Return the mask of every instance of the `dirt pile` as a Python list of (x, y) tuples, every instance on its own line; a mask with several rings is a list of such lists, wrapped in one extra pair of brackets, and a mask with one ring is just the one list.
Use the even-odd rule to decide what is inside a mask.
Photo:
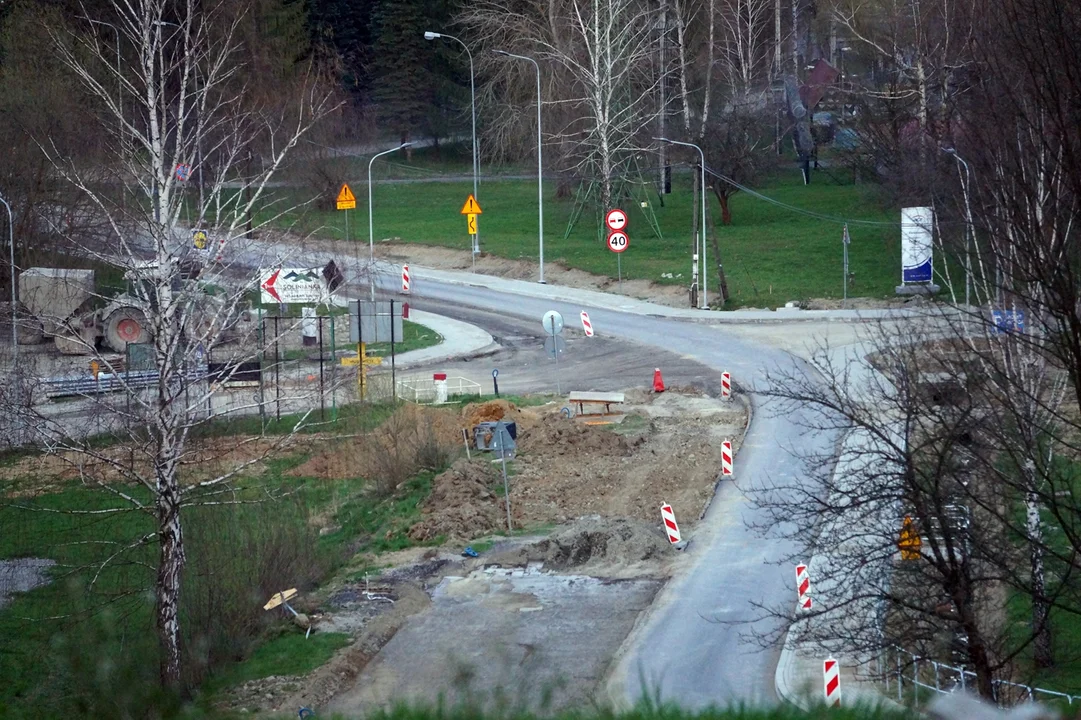
[(625, 437), (613, 433), (600, 427), (588, 425), (553, 414), (545, 416), (535, 427), (521, 435), (520, 449), (523, 453), (559, 455), (589, 453), (601, 453), (610, 457), (624, 457), (631, 454), (631, 445)]
[(503, 420), (516, 423), (520, 432), (532, 428), (541, 418), (535, 411), (519, 409), (515, 404), (503, 399), (497, 399), (486, 402), (467, 405), (462, 411), (462, 425), (471, 431), (473, 427), (482, 422), (492, 422)]
[(492, 489), (497, 484), (497, 475), (491, 464), (483, 460), (469, 460), (461, 459), (434, 479), (432, 492), (422, 506), (423, 519), (411, 527), (407, 535), (415, 541), (424, 542), (443, 535), (448, 539), (466, 540), (499, 530), (503, 527), (502, 505)]
[(555, 528), (547, 538), (536, 542), (494, 552), (484, 557), (484, 562), (504, 566), (522, 566), (534, 562), (541, 562), (547, 570), (562, 570), (578, 569), (587, 566), (593, 572), (600, 566), (622, 566), (624, 570), (638, 563), (662, 560), (673, 552), (659, 525), (625, 517), (603, 517), (594, 515), (581, 518)]
[(581, 519), (556, 529), (548, 539), (539, 542), (534, 546), (547, 568), (559, 570), (578, 567), (595, 562), (633, 563), (660, 558), (662, 554), (670, 552), (669, 543), (657, 526), (628, 518), (604, 518), (594, 516)]

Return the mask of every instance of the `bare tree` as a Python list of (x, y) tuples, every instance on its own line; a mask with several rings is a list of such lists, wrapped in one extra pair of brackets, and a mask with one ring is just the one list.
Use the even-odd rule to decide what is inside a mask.
[[(291, 103), (270, 105), (253, 100), (236, 62), (247, 3), (157, 0), (111, 1), (109, 21), (119, 34), (127, 62), (117, 66), (109, 47), (96, 40), (97, 25), (70, 32), (56, 25), (51, 32), (57, 54), (81, 86), (100, 119), (117, 159), (106, 171), (85, 165), (46, 136), (38, 141), (55, 168), (89, 204), (110, 229), (104, 243), (80, 245), (86, 254), (124, 268), (133, 310), (118, 330), (123, 343), (149, 342), (153, 373), (147, 387), (136, 382), (134, 375), (121, 373), (115, 356), (96, 349), (93, 337), (82, 336), (86, 351), (120, 390), (119, 400), (94, 396), (86, 412), (102, 430), (121, 434), (146, 460), (141, 463), (124, 462), (87, 441), (85, 432), (72, 432), (72, 418), (30, 407), (26, 420), (48, 452), (92, 459), (124, 480), (119, 485), (79, 464), (84, 483), (108, 492), (127, 505), (108, 512), (143, 511), (155, 518), (155, 532), (133, 541), (132, 548), (156, 543), (155, 617), (161, 650), (161, 681), (174, 688), (181, 678), (179, 602), (186, 556), (181, 511), (188, 504), (229, 504), (249, 501), (237, 481), (251, 462), (210, 470), (208, 477), (180, 479), (192, 457), (188, 435), (206, 419), (205, 409), (240, 364), (258, 356), (249, 332), (242, 331), (252, 268), (280, 260), (260, 257), (250, 242), (250, 229), (272, 228), (275, 217), (267, 186), (299, 139), (329, 109), (326, 95), (310, 72), (290, 86)], [(207, 228), (211, 246), (201, 250), (190, 231), (177, 228), (190, 212), (193, 226)], [(224, 368), (213, 380), (198, 370), (214, 351)], [(196, 200), (184, 181), (202, 178)], [(264, 220), (250, 227), (256, 210), (269, 208)]]
[[(461, 18), (487, 48), (511, 50), (535, 58), (559, 80), (548, 85), (553, 93), (543, 98), (545, 104), (561, 108), (556, 127), (549, 120), (546, 129), (551, 141), (566, 152), (564, 161), (570, 171), (599, 185), (597, 200), (602, 207), (610, 207), (615, 179), (626, 173), (634, 154), (643, 147), (642, 135), (656, 117), (655, 95), (659, 78), (654, 61), (656, 12), (652, 4), (638, 0), (565, 0), (542, 7), (526, 6), (500, 0), (471, 4)], [(510, 62), (491, 68), (499, 74), (510, 72), (517, 78), (523, 69)]]
[[(797, 369), (771, 377), (769, 393), (788, 406), (810, 407), (815, 412), (808, 431), (846, 433), (836, 466), (826, 457), (806, 457), (810, 481), (777, 481), (755, 498), (773, 517), (762, 529), (801, 541), (794, 561), (809, 557), (815, 607), (809, 614), (790, 605), (771, 608), (770, 613), (786, 619), (800, 638), (868, 665), (886, 648), (896, 645), (926, 657), (955, 661), (976, 673), (978, 692), (992, 699), (997, 680), (1014, 680), (1026, 672), (1018, 663), (1031, 644), (1039, 654), (1048, 637), (1050, 607), (1076, 614), (1078, 607), (1072, 555), (1048, 541), (1038, 516), (1054, 503), (1050, 498), (1063, 483), (1034, 475), (1048, 463), (1046, 440), (1032, 443), (1044, 457), (1037, 466), (1017, 440), (1018, 422), (1027, 417), (1028, 433), (1042, 435), (1055, 429), (1049, 420), (1063, 387), (1054, 373), (1034, 372), (1028, 379), (997, 373), (1017, 343), (994, 333), (990, 324), (978, 326), (953, 309), (947, 309), (876, 326), (865, 334), (863, 347), (869, 359), (820, 347), (808, 373)], [(1004, 598), (1017, 591), (1033, 598), (1034, 618), (1027, 632), (1019, 632), (1004, 611)], [(923, 540), (921, 548), (898, 548), (906, 515)], [(1053, 569), (1054, 583), (1046, 580), (1044, 565)], [(814, 541), (806, 541), (807, 528), (814, 528)], [(1043, 413), (1030, 412), (1036, 398)]]

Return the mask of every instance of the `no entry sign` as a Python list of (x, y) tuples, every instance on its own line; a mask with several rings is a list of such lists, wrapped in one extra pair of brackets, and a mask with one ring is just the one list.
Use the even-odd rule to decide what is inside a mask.
[(616, 253), (621, 253), (625, 251), (629, 245), (629, 238), (623, 231), (613, 231), (608, 235), (607, 244), (610, 250)]
[(625, 212), (620, 209), (611, 209), (606, 215), (605, 221), (608, 228), (612, 231), (620, 231), (626, 228), (627, 222), (627, 216)]

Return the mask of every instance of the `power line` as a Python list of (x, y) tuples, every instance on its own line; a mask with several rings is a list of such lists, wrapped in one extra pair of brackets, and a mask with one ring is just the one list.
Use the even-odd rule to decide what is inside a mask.
[[(790, 211), (827, 222), (840, 224), (893, 227), (900, 227), (903, 223), (891, 221), (877, 221), (857, 219), (851, 219), (823, 214), (788, 204), (763, 194), (737, 182), (726, 176), (711, 169), (707, 166), (705, 171), (711, 175), (726, 182), (740, 190), (759, 199)], [(935, 221), (940, 225), (950, 223)]]

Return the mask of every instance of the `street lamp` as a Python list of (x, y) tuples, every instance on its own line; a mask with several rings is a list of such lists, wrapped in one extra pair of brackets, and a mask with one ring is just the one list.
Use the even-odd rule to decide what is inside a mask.
[(397, 147), (386, 150), (373, 155), (369, 162), (368, 169), (368, 204), (369, 226), (370, 260), (370, 266), (369, 271), (371, 274), (370, 282), (371, 298), (374, 302), (375, 296), (374, 253), (374, 244), (373, 211), (372, 205), (373, 201), (372, 188), (372, 166), (375, 159), (412, 145), (412, 141), (403, 143)]
[(971, 184), (969, 164), (951, 147), (941, 148), (945, 153), (953, 156), (965, 168), (965, 176), (963, 182), (963, 189), (965, 204), (967, 230), (965, 244), (965, 300), (966, 308), (970, 303), (971, 269), (971, 244), (973, 229), (971, 210), (969, 196), (969, 188)]
[(538, 166), (538, 216), (539, 238), (539, 283), (544, 285), (544, 246), (543, 223), (543, 181), (541, 115), (541, 78), (539, 66), (535, 60), (529, 57), (494, 49), (495, 54), (528, 61), (535, 66), (537, 77), (537, 144)]
[[(429, 41), (442, 38), (446, 38), (458, 42), (465, 50), (469, 59), (470, 69), (471, 104), (472, 128), (473, 195), (478, 201), (478, 153), (476, 127), (475, 80), (473, 58), (468, 46), (463, 41), (456, 37), (448, 34), (425, 31), (424, 38)], [(474, 255), (479, 251), (479, 230), (475, 237), (473, 250)]]
[(16, 362), (18, 358), (17, 324), (15, 270), (14, 253), (13, 218), (13, 214), (9, 204), (3, 197), (0, 197), (0, 202), (5, 206), (8, 215), (9, 233), (9, 251), (11, 294), (12, 333), (13, 355)]
[(702, 267), (702, 296), (700, 309), (709, 309), (707, 284), (708, 268), (706, 261), (706, 216), (705, 212), (706, 196), (706, 169), (703, 150), (696, 144), (679, 141), (661, 137), (656, 137), (652, 139), (662, 142), (695, 148), (700, 155), (701, 171), (701, 220), (700, 227)]

